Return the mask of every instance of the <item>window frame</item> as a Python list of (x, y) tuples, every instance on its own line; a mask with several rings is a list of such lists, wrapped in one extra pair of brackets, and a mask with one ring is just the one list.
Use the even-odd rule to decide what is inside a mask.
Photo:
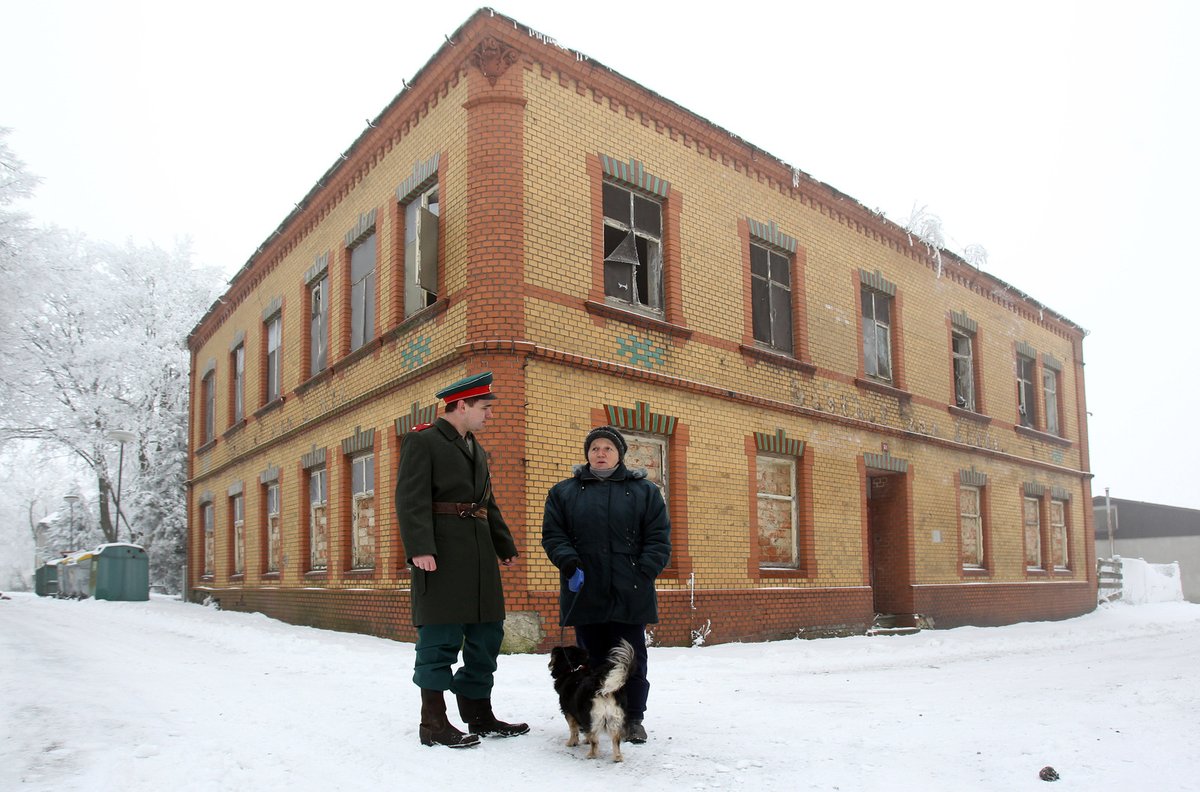
[(327, 270), (313, 280), (307, 287), (309, 309), (308, 326), (309, 349), (308, 354), (308, 376), (313, 377), (328, 369), (331, 336), (329, 323), (330, 309), (330, 278)]
[[(766, 453), (760, 451), (755, 454), (755, 503), (758, 508), (755, 521), (758, 544), (758, 574), (769, 574), (783, 572), (795, 572), (803, 569), (801, 525), (801, 466), (800, 459), (794, 456)], [(786, 501), (790, 503), (791, 562), (787, 563), (767, 563), (763, 562), (762, 504), (764, 498), (770, 501)], [(765, 492), (761, 489), (764, 461), (768, 463), (783, 463), (787, 465), (789, 474), (786, 478), (790, 486), (790, 494), (785, 497)]]
[(268, 405), (282, 398), (282, 311), (277, 311), (264, 321), (264, 353), (263, 404)]
[[(347, 296), (348, 302), (346, 314), (349, 327), (347, 338), (350, 354), (367, 345), (375, 339), (378, 321), (377, 309), (379, 237), (376, 229), (372, 227), (370, 231), (354, 242), (347, 252)], [(369, 268), (361, 273), (360, 277), (355, 278), (355, 266), (364, 266), (369, 261)], [(370, 254), (366, 253), (369, 244)]]
[[(867, 378), (898, 388), (894, 345), (895, 329), (895, 297), (864, 283), (860, 285), (860, 291), (862, 331), (861, 344), (864, 373)], [(888, 370), (886, 374), (879, 373), (879, 349), (885, 350), (887, 355), (886, 363)], [(881, 322), (878, 317), (877, 304), (881, 298), (887, 308), (887, 322)], [(873, 339), (876, 352), (873, 362), (870, 354), (869, 339)], [(882, 343), (878, 335), (882, 327), (885, 338)], [(868, 315), (868, 296), (870, 300), (870, 312)], [(871, 370), (873, 363), (875, 371)]]
[[(1056, 572), (1067, 572), (1071, 570), (1071, 561), (1069, 537), (1069, 499), (1051, 497), (1048, 502), (1048, 530), (1050, 538), (1050, 557), (1048, 566)], [(1061, 542), (1062, 556), (1062, 564), (1058, 564), (1056, 545)], [(1055, 515), (1056, 505), (1061, 512), (1061, 522), (1056, 524)]]
[[(347, 458), (349, 473), (348, 480), (351, 484), (348, 488), (350, 518), (349, 522), (349, 570), (357, 572), (364, 572), (373, 570), (379, 565), (380, 539), (378, 531), (378, 509), (376, 501), (377, 488), (375, 479), (377, 459), (374, 449), (352, 455)], [(372, 500), (372, 516), (373, 524), (364, 526), (360, 529), (359, 520), (360, 503), (368, 497)], [(365, 555), (366, 549), (360, 545), (360, 536), (365, 535), (371, 539), (369, 560)], [(360, 476), (360, 464), (363, 468)]]
[(245, 420), (245, 341), (237, 344), (231, 352), (231, 375), (230, 379), (232, 424), (236, 425)]
[[(751, 318), (752, 336), (755, 342), (779, 353), (794, 357), (796, 348), (794, 288), (795, 256), (757, 239), (750, 238)], [(760, 314), (757, 285), (761, 283), (766, 290), (766, 328), (770, 337), (765, 339), (759, 336)], [(782, 303), (788, 311), (785, 320), (777, 320), (776, 299), (777, 289), (783, 292)], [(757, 249), (766, 257), (766, 274), (755, 273), (755, 253)], [(776, 278), (774, 264), (776, 259), (782, 260), (787, 269), (785, 282)], [(781, 343), (776, 336), (781, 330), (786, 332), (786, 343)]]
[[(322, 464), (307, 470), (307, 508), (308, 518), (307, 522), (308, 538), (308, 570), (314, 572), (324, 572), (328, 570), (330, 559), (330, 521), (328, 483), (328, 468)], [(318, 563), (318, 555), (320, 551), (320, 545), (316, 514), (317, 506), (324, 507), (324, 563)]]
[(1042, 370), (1042, 388), (1046, 433), (1057, 436), (1063, 436), (1061, 421), (1061, 405), (1058, 395), (1060, 388), (1060, 381), (1059, 372), (1049, 366), (1043, 365)]
[[(1037, 358), (1017, 352), (1016, 359), (1017, 417), (1019, 426), (1037, 431), (1039, 427), (1037, 396)], [(1028, 378), (1025, 378), (1024, 366), (1029, 367)]]
[(201, 504), (201, 514), (203, 553), (203, 570), (202, 577), (212, 579), (215, 575), (216, 554), (215, 549), (215, 504), (210, 501)]
[[(617, 179), (604, 178), (601, 185), (602, 242), (601, 247), (601, 280), (605, 303), (660, 319), (667, 317), (666, 280), (665, 276), (666, 262), (665, 241), (667, 226), (666, 200)], [(633, 240), (635, 261), (616, 259), (613, 264), (630, 264), (630, 298), (626, 300), (617, 294), (610, 293), (610, 259), (629, 239)], [(619, 190), (628, 196), (629, 220), (609, 216), (608, 190)], [(638, 213), (639, 201), (652, 205), (657, 209), (658, 229), (656, 234), (638, 225)], [(612, 250), (608, 250), (610, 230), (627, 235)], [(639, 240), (646, 244), (648, 261), (643, 264), (638, 244)], [(645, 280), (646, 302), (639, 300), (639, 280)], [(620, 285), (619, 278), (615, 275), (611, 279)], [(645, 278), (640, 277), (645, 267)]]
[(237, 576), (244, 575), (245, 569), (245, 508), (244, 493), (238, 492), (230, 497), (230, 508), (232, 575)]
[[(264, 517), (263, 522), (263, 561), (264, 575), (278, 575), (282, 573), (283, 561), (283, 532), (281, 507), (282, 490), (278, 479), (263, 484), (263, 495), (262, 508)], [(274, 529), (272, 525), (272, 518), (274, 518)]]
[(216, 441), (216, 388), (215, 369), (206, 372), (201, 381), (202, 446)]
[(435, 304), (438, 299), (441, 279), (440, 242), (440, 215), (441, 209), (439, 180), (435, 180), (418, 189), (400, 203), (404, 232), (402, 290), (402, 317), (406, 319)]
[[(960, 482), (958, 490), (958, 504), (960, 535), (960, 559), (961, 569), (966, 573), (975, 573), (987, 571), (987, 539), (985, 533), (985, 512), (984, 503), (985, 485), (967, 484)], [(977, 563), (969, 563), (966, 559), (966, 540), (968, 523), (973, 520), (977, 539)], [(964, 492), (973, 492), (975, 512), (971, 513), (965, 503)]]
[[(1022, 521), (1024, 549), (1024, 564), (1027, 572), (1044, 573), (1046, 570), (1044, 541), (1042, 535), (1042, 519), (1041, 512), (1042, 500), (1040, 496), (1029, 495), (1022, 493)], [(1036, 518), (1036, 522), (1030, 523), (1031, 504), (1033, 514)], [(1036, 564), (1030, 564), (1030, 558), (1036, 556)], [(1037, 541), (1031, 547), (1031, 537)], [(1031, 526), (1034, 530), (1031, 535)]]
[[(978, 398), (976, 349), (975, 334), (954, 326), (951, 330), (951, 372), (954, 389), (953, 396), (953, 405), (959, 409), (975, 413), (980, 413)], [(959, 341), (965, 342), (967, 349), (965, 353), (959, 348)], [(969, 392), (964, 396), (962, 389), (964, 381), (969, 388)], [(964, 378), (963, 366), (967, 369)]]

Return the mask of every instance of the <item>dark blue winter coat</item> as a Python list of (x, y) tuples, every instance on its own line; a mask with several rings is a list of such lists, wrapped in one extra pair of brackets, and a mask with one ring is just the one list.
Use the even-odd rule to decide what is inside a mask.
[[(603, 623), (650, 624), (658, 621), (655, 581), (670, 559), (670, 524), (666, 506), (659, 488), (647, 479), (645, 469), (627, 469), (622, 462), (607, 480), (596, 477), (585, 464), (577, 466), (572, 477), (562, 481), (548, 491), (542, 529), (542, 545), (550, 559), (560, 571), (560, 625), (571, 626)], [(567, 575), (561, 572), (573, 563), (584, 569), (584, 583), (577, 596), (567, 588)]]

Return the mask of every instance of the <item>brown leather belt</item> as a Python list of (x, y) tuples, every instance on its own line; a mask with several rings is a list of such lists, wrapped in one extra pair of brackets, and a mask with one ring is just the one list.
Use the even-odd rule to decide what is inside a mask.
[(486, 504), (480, 503), (463, 503), (441, 502), (432, 502), (432, 509), (435, 514), (452, 514), (464, 519), (482, 516), (486, 516)]

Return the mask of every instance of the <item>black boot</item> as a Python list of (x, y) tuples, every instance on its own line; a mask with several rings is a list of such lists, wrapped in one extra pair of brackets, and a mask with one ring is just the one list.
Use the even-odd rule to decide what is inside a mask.
[(474, 734), (465, 734), (449, 723), (446, 712), (446, 705), (443, 691), (421, 689), (421, 720), (419, 728), (420, 743), (427, 746), (442, 745), (453, 748), (462, 748), (473, 747), (479, 744), (479, 737)]
[(496, 719), (492, 711), (490, 698), (478, 699), (470, 699), (458, 693), (457, 698), (460, 714), (472, 735), (508, 737), (526, 734), (529, 730), (529, 726), (525, 723), (507, 723)]
[(641, 744), (646, 742), (648, 738), (647, 734), (641, 719), (630, 720), (626, 725), (626, 738), (628, 742), (635, 744)]

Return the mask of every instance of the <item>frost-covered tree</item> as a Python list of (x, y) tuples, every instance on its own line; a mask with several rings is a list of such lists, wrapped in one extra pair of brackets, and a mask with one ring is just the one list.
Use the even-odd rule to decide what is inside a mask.
[[(23, 446), (65, 450), (90, 477), (97, 524), (104, 542), (134, 541), (150, 552), (152, 580), (169, 585), (177, 581), (185, 522), (183, 496), (186, 471), (188, 357), (184, 338), (219, 291), (220, 279), (215, 272), (194, 267), (185, 246), (170, 252), (154, 246), (99, 244), (57, 228), (30, 233), (27, 222), (18, 218), (4, 272), (7, 294), (0, 363), (0, 444), (24, 441)], [(125, 446), (119, 515), (115, 513), (120, 445), (110, 437), (111, 430), (133, 431), (135, 439)]]

